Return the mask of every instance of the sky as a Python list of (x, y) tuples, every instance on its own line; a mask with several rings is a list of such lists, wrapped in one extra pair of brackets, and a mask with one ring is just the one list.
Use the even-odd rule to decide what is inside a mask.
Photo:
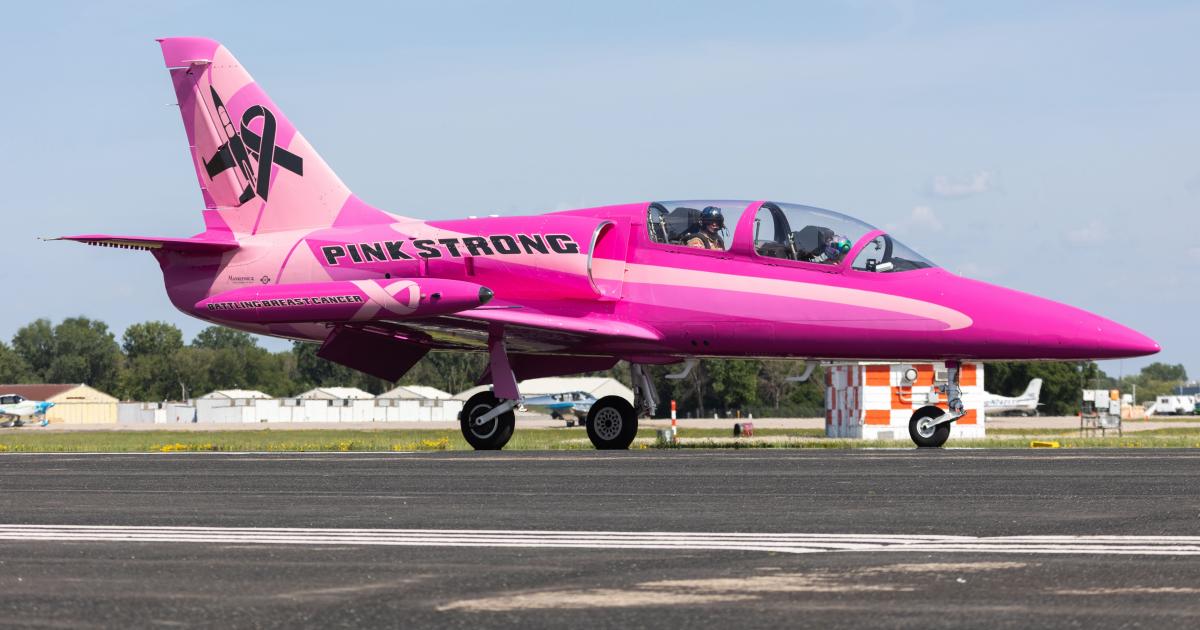
[(9, 251), (0, 273), (10, 299), (0, 313), (0, 340), (35, 318), (83, 315), (105, 321), (119, 334), (130, 323), (161, 319), (179, 325), (189, 338), (207, 324), (176, 311), (167, 300), (157, 266), (149, 254), (40, 241), (36, 237), (95, 232), (186, 237), (201, 231), (201, 201), (170, 83), (154, 37), (191, 35), (217, 38), (228, 47), (354, 192), (371, 204), (407, 216), (434, 219), (490, 213), (513, 215), (654, 199), (768, 199), (828, 207), (876, 224), (950, 271), (1085, 308), (1150, 335), (1164, 347), (1158, 356), (1101, 364), (1112, 375), (1133, 373), (1152, 360), (1184, 364), (1192, 377), (1200, 376), (1200, 286), (1200, 74), (1200, 4), (1193, 2), (658, 2), (290, 2), (287, 6), (208, 0), (201, 2), (39, 2), (7, 8), (0, 29), (7, 83), (0, 108), (3, 232)]

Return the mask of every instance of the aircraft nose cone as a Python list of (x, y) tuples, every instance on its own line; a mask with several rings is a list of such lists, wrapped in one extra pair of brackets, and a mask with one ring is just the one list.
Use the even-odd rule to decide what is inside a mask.
[(494, 296), (494, 292), (490, 289), (486, 287), (481, 286), (479, 290), (479, 301), (481, 305), (489, 302)]
[(1046, 335), (1034, 333), (1035, 341), (1047, 342), (1052, 341), (1059, 346), (1059, 352), (1066, 358), (1093, 359), (1111, 359), (1135, 357), (1157, 353), (1162, 349), (1154, 340), (1132, 329), (1092, 313), (1064, 305), (1058, 305), (1057, 312), (1045, 313)]
[(1142, 356), (1158, 353), (1161, 349), (1160, 345), (1149, 337), (1132, 329), (1108, 320), (1102, 320), (1102, 324), (1098, 326), (1097, 340), (1100, 351), (1112, 358), (1120, 358)]
[(1093, 360), (1135, 357), (1157, 353), (1162, 349), (1154, 340), (1132, 329), (1085, 310), (1029, 294), (964, 279), (956, 285), (956, 295), (980, 297), (969, 312), (974, 324), (965, 330), (965, 339), (985, 345), (987, 350), (978, 354), (987, 357), (1021, 360)]

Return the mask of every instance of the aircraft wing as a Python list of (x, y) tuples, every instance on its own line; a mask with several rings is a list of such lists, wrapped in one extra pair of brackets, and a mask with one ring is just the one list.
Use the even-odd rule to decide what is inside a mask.
[(238, 249), (239, 245), (236, 241), (217, 240), (196, 238), (175, 238), (94, 234), (66, 236), (46, 240), (68, 240), (98, 246), (150, 251), (157, 250), (169, 250), (190, 253), (204, 253), (217, 254)]
[(521, 308), (479, 308), (456, 313), (454, 317), (490, 323), (500, 323), (584, 336), (597, 336), (642, 341), (661, 341), (663, 337), (662, 333), (648, 326), (619, 319), (590, 316), (586, 317), (573, 317), (544, 313)]
[(524, 407), (534, 407), (557, 411), (569, 410), (575, 407), (575, 402), (560, 400), (550, 395), (544, 395), (524, 399), (522, 403)]
[(549, 395), (545, 395), (523, 399), (522, 406), (528, 410), (546, 414), (557, 417), (561, 417), (570, 414), (577, 417), (578, 415), (574, 402), (559, 400)]

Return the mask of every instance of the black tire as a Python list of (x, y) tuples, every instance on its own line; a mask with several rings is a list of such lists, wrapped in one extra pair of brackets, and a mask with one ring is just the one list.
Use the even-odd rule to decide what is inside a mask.
[(586, 427), (587, 435), (597, 450), (627, 450), (636, 436), (638, 425), (637, 415), (633, 407), (626, 399), (615, 395), (604, 397), (592, 404), (588, 413)]
[(515, 413), (510, 410), (494, 418), (485, 424), (476, 426), (474, 420), (496, 407), (500, 402), (490, 390), (476, 394), (467, 400), (459, 416), (461, 431), (465, 440), (476, 450), (501, 450), (511, 438), (515, 427)]
[(916, 446), (934, 448), (943, 446), (950, 434), (951, 428), (949, 423), (944, 423), (928, 428), (919, 426), (921, 420), (939, 417), (944, 413), (942, 409), (934, 406), (926, 406), (914, 412), (910, 420), (909, 428), (910, 436)]

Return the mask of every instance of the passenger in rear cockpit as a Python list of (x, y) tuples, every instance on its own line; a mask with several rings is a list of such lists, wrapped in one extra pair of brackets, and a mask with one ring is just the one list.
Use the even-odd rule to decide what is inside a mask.
[(712, 250), (724, 250), (725, 248), (720, 232), (724, 230), (724, 219), (721, 209), (715, 206), (707, 206), (701, 213), (699, 222), (700, 230), (685, 237), (684, 241), (687, 246)]
[(815, 226), (808, 226), (794, 234), (793, 238), (797, 251), (797, 260), (822, 264), (837, 264), (851, 249), (852, 243), (847, 237), (836, 234), (828, 228)]

